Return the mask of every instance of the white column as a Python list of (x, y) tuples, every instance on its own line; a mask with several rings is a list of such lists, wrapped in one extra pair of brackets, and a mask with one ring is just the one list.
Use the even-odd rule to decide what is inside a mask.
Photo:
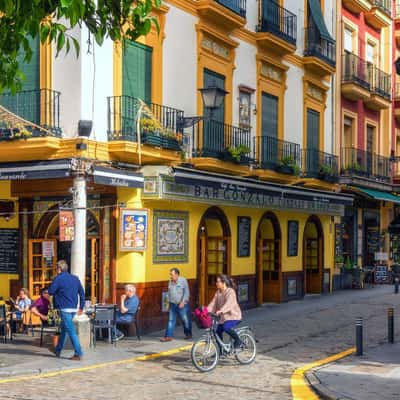
[(73, 203), (75, 227), (75, 233), (71, 251), (71, 273), (79, 277), (83, 287), (85, 288), (86, 262), (86, 207), (87, 203), (86, 180), (84, 176), (75, 176), (73, 183)]

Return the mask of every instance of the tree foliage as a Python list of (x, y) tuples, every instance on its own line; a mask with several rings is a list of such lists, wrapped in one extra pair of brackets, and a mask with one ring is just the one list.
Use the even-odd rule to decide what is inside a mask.
[(151, 13), (153, 7), (159, 8), (162, 0), (0, 0), (0, 91), (8, 89), (14, 92), (21, 88), (21, 83), (24, 77), (20, 69), (20, 62), (28, 63), (32, 57), (32, 51), (29, 38), (40, 38), (41, 43), (48, 41), (54, 43), (58, 53), (63, 49), (68, 52), (73, 47), (78, 57), (80, 50), (79, 41), (71, 35), (71, 30), (76, 27), (86, 27), (96, 43), (101, 45), (106, 38), (116, 41), (125, 38), (135, 41), (138, 37), (148, 34), (153, 24), (159, 30), (157, 20)]

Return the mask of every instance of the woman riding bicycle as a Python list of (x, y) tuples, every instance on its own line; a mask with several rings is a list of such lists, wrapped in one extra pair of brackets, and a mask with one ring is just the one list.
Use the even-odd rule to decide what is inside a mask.
[(212, 301), (207, 307), (209, 312), (219, 315), (221, 317), (218, 324), (217, 333), (222, 340), (224, 331), (225, 332), (230, 335), (234, 341), (234, 348), (236, 349), (240, 347), (241, 341), (238, 335), (233, 328), (241, 322), (242, 316), (241, 310), (237, 300), (237, 298), (232, 279), (225, 275), (222, 274), (217, 277), (216, 284), (217, 290)]

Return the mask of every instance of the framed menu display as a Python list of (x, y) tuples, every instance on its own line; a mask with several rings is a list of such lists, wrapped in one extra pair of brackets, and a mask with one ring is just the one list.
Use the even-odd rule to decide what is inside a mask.
[(148, 213), (147, 209), (121, 209), (120, 216), (120, 251), (142, 251), (146, 250), (147, 244)]
[(240, 216), (236, 218), (238, 222), (237, 227), (237, 257), (250, 257), (250, 248), (251, 226), (251, 218), (249, 217)]
[(297, 256), (298, 254), (298, 240), (299, 226), (299, 222), (297, 221), (291, 220), (289, 221), (288, 222), (288, 230), (287, 255), (290, 256)]

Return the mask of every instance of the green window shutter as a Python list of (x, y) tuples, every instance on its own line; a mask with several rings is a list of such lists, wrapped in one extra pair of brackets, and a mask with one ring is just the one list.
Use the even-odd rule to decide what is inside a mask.
[(278, 97), (262, 92), (262, 135), (271, 137), (278, 138), (278, 118), (279, 110), (278, 112), (279, 99)]
[(122, 85), (123, 95), (139, 98), (143, 100), (147, 103), (151, 103), (151, 91), (152, 69), (152, 48), (132, 41), (125, 41), (125, 46), (123, 52), (123, 83)]
[(311, 109), (307, 109), (307, 148), (310, 149), (319, 150), (319, 137), (320, 117), (320, 113), (315, 111)]
[(30, 45), (32, 50), (32, 57), (30, 63), (24, 63), (23, 56), (19, 56), (18, 60), (20, 64), (20, 68), (24, 75), (25, 75), (25, 79), (22, 83), (22, 90), (25, 91), (36, 90), (40, 89), (40, 51), (39, 38), (34, 38), (36, 39), (29, 38)]

